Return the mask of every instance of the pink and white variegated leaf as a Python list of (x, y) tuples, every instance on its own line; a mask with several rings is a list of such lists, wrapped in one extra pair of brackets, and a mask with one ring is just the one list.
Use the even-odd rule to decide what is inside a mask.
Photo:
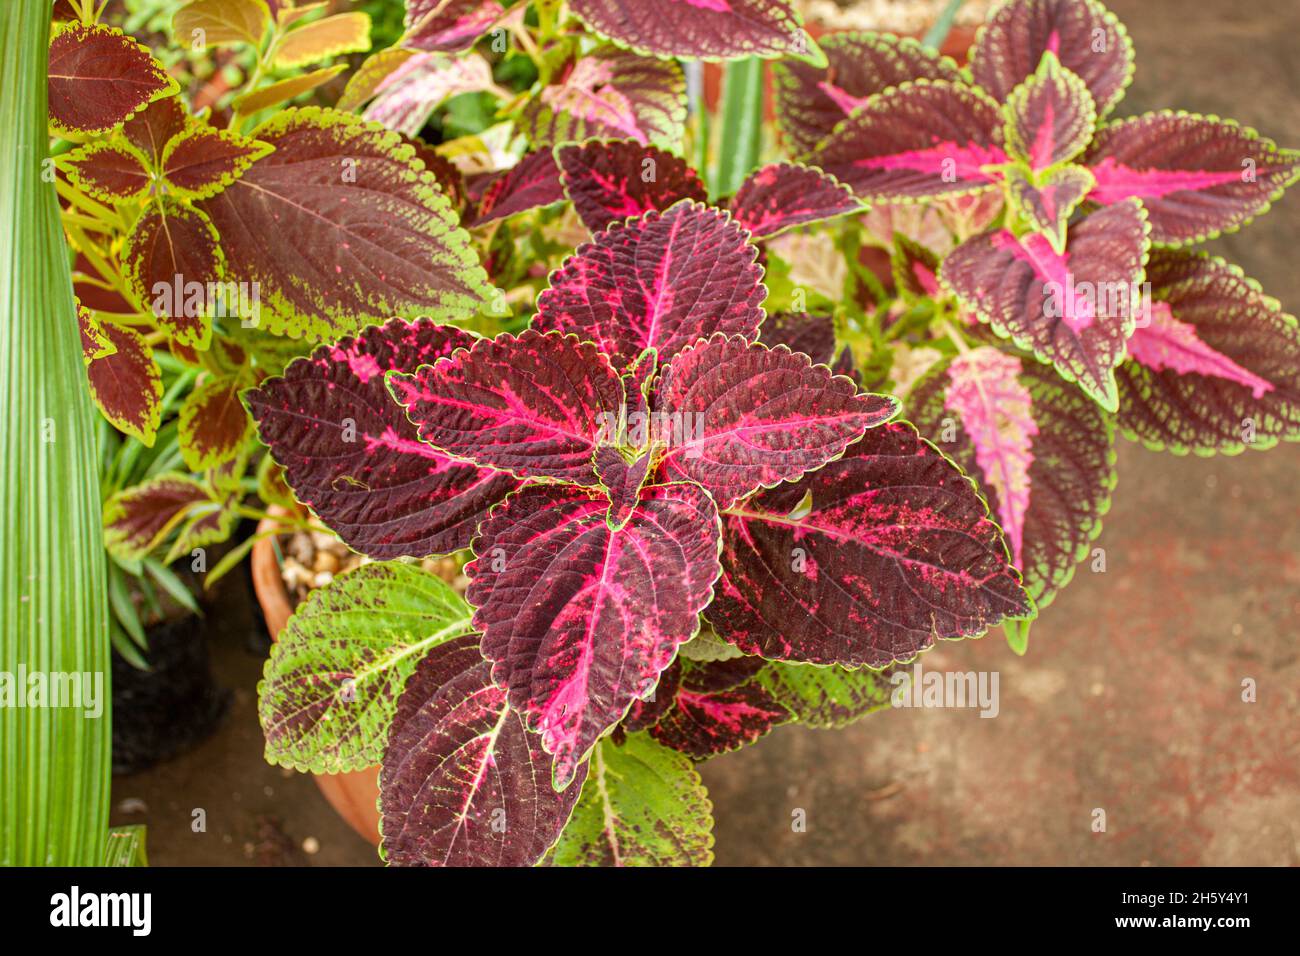
[(398, 318), (289, 363), (283, 374), (244, 394), (264, 441), (298, 499), (309, 507), (353, 549), (378, 559), (446, 553), (467, 547), (481, 518), (519, 484), (517, 479), (501, 471), (451, 459), (420, 440), (417, 429), (385, 387), (385, 373), (410, 371), (474, 344), (474, 335), (424, 319), (409, 323)]
[(804, 32), (798, 15), (789, 0), (660, 0), (650, 3), (640, 0), (572, 0), (569, 7), (591, 30), (623, 46), (649, 56), (692, 59), (723, 60), (755, 56), (768, 58), (790, 56), (824, 63), (812, 39)]
[(405, 14), (405, 32), (399, 43), (402, 47), (430, 52), (455, 53), (468, 49), (503, 17), (505, 10), (496, 0), (407, 0)]
[(624, 392), (619, 376), (595, 346), (571, 336), (527, 330), (517, 337), (505, 335), (492, 339), (479, 339), (473, 346), (409, 374), (399, 373), (388, 376), (392, 393), (414, 422), (423, 440), (452, 456), (509, 472), (522, 478), (545, 477), (593, 487), (598, 483), (592, 463), (599, 434), (623, 410)]
[(1106, 206), (1132, 197), (1141, 200), (1150, 217), (1152, 241), (1158, 244), (1183, 245), (1198, 242), (1237, 229), (1266, 210), (1300, 175), (1300, 151), (1279, 149), (1275, 143), (1250, 129), (1215, 117), (1164, 111), (1118, 120), (1100, 128), (1082, 161), (1092, 170), (1097, 182), (1088, 199)]
[(723, 509), (755, 491), (797, 478), (837, 457), (868, 429), (883, 423), (898, 410), (892, 397), (859, 392), (851, 379), (833, 375), (827, 366), (812, 364), (808, 356), (780, 347), (772, 349), (740, 337), (717, 336), (678, 353), (661, 377), (657, 391), (656, 419), (672, 421), (674, 433), (660, 463), (666, 474), (684, 477), (705, 487)]
[(1034, 607), (1009, 562), (1001, 534), (969, 479), (906, 423), (873, 428), (841, 458), (793, 483), (780, 485), (724, 512), (722, 579), (705, 616), (718, 635), (746, 652), (773, 659), (879, 668), (914, 657), (937, 640), (976, 636), (1005, 619), (1031, 616)]
[(852, 191), (825, 173), (800, 164), (776, 163), (758, 169), (744, 181), (730, 202), (732, 217), (756, 238), (771, 236), (794, 226), (835, 218), (862, 208)]
[(551, 278), (551, 287), (540, 294), (534, 328), (570, 332), (595, 343), (618, 370), (625, 370), (648, 348), (656, 349), (659, 362), (667, 362), (684, 347), (718, 332), (754, 338), (764, 314), (760, 304), (766, 296), (756, 248), (725, 212), (685, 200), (662, 213), (653, 210), (621, 226), (611, 227), (577, 250)]
[(687, 107), (685, 77), (680, 64), (673, 60), (648, 59), (608, 45), (579, 58), (555, 81), (543, 88), (521, 111), (520, 126), (535, 145), (543, 146), (600, 137), (632, 139), (640, 143), (676, 148), (682, 140)]
[(1300, 440), (1300, 325), (1238, 268), (1219, 259), (1187, 252), (1162, 250), (1152, 254), (1147, 277), (1154, 291), (1150, 325), (1139, 326), (1129, 344), (1130, 359), (1117, 371), (1121, 397), (1119, 423), (1125, 434), (1152, 448), (1201, 454), (1236, 453), (1248, 448), (1267, 448), (1282, 440)]
[(467, 225), (476, 227), (529, 210), (547, 206), (563, 201), (566, 197), (555, 160), (550, 150), (542, 149), (525, 155), (515, 166), (496, 175), (487, 185), (479, 202), (475, 217)]
[(769, 662), (757, 657), (741, 657), (734, 660), (702, 663), (686, 662), (672, 706), (649, 730), (650, 737), (697, 760), (702, 760), (752, 744), (776, 727), (793, 719), (790, 711), (778, 701), (759, 676)]
[(985, 345), (960, 355), (948, 365), (949, 382), (944, 405), (946, 410), (955, 413), (974, 446), (976, 463), (985, 482), (996, 489), (998, 501), (996, 513), (1016, 565), (1023, 568), (1023, 544), (1024, 520), (1030, 497), (1029, 469), (1034, 459), (1033, 444), (1039, 429), (1033, 415), (1031, 394), (1019, 380), (1021, 360)]
[(471, 580), (466, 599), (478, 608), (473, 623), (483, 632), (482, 651), (493, 663), (493, 680), (508, 691), (510, 702), (529, 728), (542, 734), (543, 747), (554, 756), (554, 783), (559, 790), (569, 786), (596, 741), (625, 716), (634, 701), (648, 694), (681, 645), (697, 634), (700, 611), (709, 603), (719, 571), (717, 508), (704, 490), (687, 482), (645, 487), (629, 520), (617, 531), (608, 525), (606, 496), (553, 485), (526, 487), (492, 512), (474, 542), (475, 558), (465, 569)]
[[(483, 57), (473, 53), (454, 58), (436, 53), (417, 52), (398, 61), (395, 56), (379, 60), (376, 67), (396, 62), (389, 73), (375, 82), (372, 100), (364, 113), (365, 118), (404, 135), (414, 137), (418, 135), (438, 107), (453, 96), (485, 90), (492, 87), (491, 65)], [(369, 98), (364, 91), (357, 91), (345, 102), (351, 103), (358, 97)]]
[(1011, 92), (1004, 107), (1006, 117), (1005, 138), (1008, 153), (1027, 164), (1033, 172), (1038, 172), (1072, 159), (1086, 147), (1092, 138), (1097, 118), (1095, 105), (1085, 83), (1079, 76), (1062, 67), (1056, 56), (1049, 51), (1045, 54), (1037, 71)]
[(1065, 253), (1068, 221), (1093, 187), (1095, 181), (1090, 171), (1084, 167), (1075, 165), (1063, 165), (1050, 170), (1040, 176), (1031, 176), (1014, 167), (1007, 168), (1006, 187), (1009, 195), (1012, 214), (1019, 217), (1035, 231), (1045, 235), (1055, 253)]
[(906, 82), (921, 79), (961, 81), (961, 73), (955, 62), (924, 47), (916, 39), (851, 31), (827, 35), (819, 42), (828, 62), (824, 68), (797, 61), (781, 61), (773, 65), (775, 102), (778, 122), (791, 154), (797, 159), (805, 159), (837, 124), (871, 96)]
[(940, 279), (965, 307), (1002, 335), (1054, 366), (1067, 381), (1075, 381), (1104, 408), (1114, 412), (1118, 401), (1113, 369), (1124, 359), (1126, 342), (1135, 327), (1140, 306), (1138, 293), (1148, 249), (1145, 212), (1136, 201), (1131, 200), (1098, 210), (1071, 227), (1065, 253), (1058, 254), (1044, 235), (1034, 232), (1018, 238), (1007, 229), (992, 231), (966, 241), (942, 260)]
[[(905, 399), (905, 413), (920, 431), (973, 478), (1010, 539), (1009, 522), (1019, 529), (1020, 543), (1016, 549), (1016, 563), (1023, 575), (1025, 587), (1040, 609), (1048, 605), (1071, 578), (1078, 563), (1089, 555), (1093, 540), (1099, 535), (1116, 483), (1114, 440), (1115, 419), (1075, 386), (1063, 381), (1053, 369), (1040, 363), (1003, 356), (1017, 367), (1015, 384), (1004, 383), (1021, 412), (1027, 397), (1031, 427), (1025, 418), (1009, 427), (1035, 430), (1028, 447), (1029, 456), (1023, 489), (1028, 501), (1011, 509), (1004, 501), (1000, 489), (1007, 486), (1006, 472), (1014, 475), (1020, 468), (1014, 461), (1002, 468), (996, 456), (980, 450), (976, 428), (988, 433), (987, 422), (971, 424), (950, 409), (954, 379), (951, 362), (940, 363), (926, 373)], [(1017, 455), (1013, 440), (1008, 454)], [(1008, 511), (1018, 516), (1008, 522)], [(995, 406), (994, 415), (1006, 414)]]
[[(482, 658), (475, 635), (443, 642), (420, 661), (398, 700), (380, 772), (381, 851), (390, 864), (410, 866), (532, 866), (556, 843), (578, 800), (580, 785), (559, 793), (551, 785), (550, 760), (540, 747), (540, 737), (526, 730), (519, 716), (507, 705), (506, 692), (491, 681), (491, 664)], [(579, 779), (586, 774), (585, 765), (574, 770)]]
[(1053, 53), (1061, 65), (1084, 80), (1101, 116), (1107, 115), (1121, 99), (1134, 71), (1134, 50), (1121, 22), (1097, 0), (1013, 0), (1000, 6), (978, 32), (971, 53), (970, 69), (974, 82), (1000, 101), (1006, 101), (1014, 89), (1036, 72), (1045, 53)]
[(663, 211), (682, 199), (707, 202), (707, 193), (697, 173), (681, 158), (656, 147), (641, 144), (635, 140), (596, 141), (560, 146), (555, 150), (565, 189), (583, 223), (595, 234), (611, 224), (654, 210)]
[(905, 84), (869, 98), (834, 130), (808, 160), (848, 186), (865, 202), (882, 202), (946, 198), (983, 190), (1000, 181), (999, 173), (986, 167), (1004, 165), (1008, 160), (1002, 146), (1002, 125), (999, 105), (977, 88), (949, 82), (921, 80)]

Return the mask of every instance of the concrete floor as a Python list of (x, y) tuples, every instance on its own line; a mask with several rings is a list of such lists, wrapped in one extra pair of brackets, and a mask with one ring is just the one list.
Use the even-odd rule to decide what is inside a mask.
[[(1300, 505), (1300, 444), (1223, 460), (1181, 459), (1123, 444), (1118, 492), (1098, 545), (1107, 551), (1107, 571), (1098, 575), (1085, 568), (1033, 627), (1029, 656), (1016, 659), (998, 633), (983, 641), (948, 645), (924, 658), (928, 669), (997, 670), (1001, 677), (1001, 713), (989, 721), (972, 711), (902, 710), (883, 712), (840, 732), (783, 727), (753, 748), (709, 762), (702, 771), (715, 806), (718, 865), (888, 864), (1300, 865)], [(150, 857), (155, 864), (373, 864), (375, 852), (340, 822), (308, 779), (263, 764), (253, 697), (262, 662), (250, 649), (254, 612), (236, 586), (223, 598), (214, 650), (219, 677), (237, 696), (223, 731), (196, 751), (151, 772), (116, 781), (114, 823), (148, 822)], [(1138, 74), (1120, 113), (1169, 107), (1233, 117), (1290, 147), (1300, 146), (1300, 53), (1294, 0), (1198, 0), (1112, 0), (1138, 48)], [(1247, 230), (1212, 244), (1295, 312), (1300, 309), (1300, 198), (1293, 193)], [(1258, 702), (1240, 700), (1244, 678), (1257, 682)], [(192, 832), (193, 809), (206, 810), (207, 832)], [(1095, 808), (1106, 811), (1106, 832), (1092, 832)], [(806, 812), (806, 832), (791, 832), (792, 813)]]

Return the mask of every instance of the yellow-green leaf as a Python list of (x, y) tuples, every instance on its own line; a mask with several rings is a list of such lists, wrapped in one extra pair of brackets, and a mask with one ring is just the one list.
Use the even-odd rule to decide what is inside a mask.
[(195, 0), (176, 12), (172, 21), (173, 42), (180, 46), (190, 45), (200, 50), (203, 46), (242, 43), (258, 46), (270, 21), (270, 14), (265, 0)]
[(238, 98), (233, 102), (237, 112), (243, 115), (248, 115), (283, 102), (323, 85), (346, 69), (347, 64), (340, 64), (302, 75), (290, 78), (253, 91)]
[(370, 17), (367, 13), (353, 12), (336, 15), (304, 25), (287, 34), (279, 43), (273, 62), (277, 68), (295, 68), (330, 57), (346, 53), (367, 51), (370, 47)]

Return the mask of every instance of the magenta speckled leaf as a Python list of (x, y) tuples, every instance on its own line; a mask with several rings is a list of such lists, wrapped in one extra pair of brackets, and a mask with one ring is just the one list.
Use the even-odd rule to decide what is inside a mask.
[(791, 351), (808, 355), (814, 364), (829, 365), (834, 357), (836, 342), (833, 316), (826, 312), (776, 312), (767, 316), (760, 329), (760, 342), (770, 348), (784, 345)]
[(1300, 439), (1300, 325), (1236, 267), (1214, 257), (1164, 250), (1153, 253), (1146, 275), (1153, 288), (1152, 322), (1136, 330), (1129, 344), (1130, 359), (1116, 372), (1120, 390), (1119, 423), (1125, 434), (1153, 448), (1201, 454), (1237, 452), (1249, 447), (1267, 448), (1282, 440)]
[(680, 475), (705, 487), (723, 508), (759, 489), (794, 479), (834, 459), (867, 430), (884, 422), (897, 411), (897, 403), (889, 396), (861, 393), (848, 378), (834, 376), (826, 366), (811, 364), (809, 357), (781, 347), (770, 349), (742, 338), (718, 336), (680, 352), (665, 371), (658, 384), (656, 413), (677, 423), (661, 462), (666, 474)]
[(79, 134), (107, 132), (153, 101), (176, 91), (178, 85), (146, 48), (118, 29), (103, 25), (88, 25), (77, 22), (56, 25), (50, 41), (48, 67), (48, 100), (50, 120), (56, 131)]
[(1039, 428), (1033, 416), (1031, 393), (1020, 381), (1021, 360), (986, 345), (957, 356), (948, 366), (949, 382), (943, 407), (955, 414), (974, 445), (976, 462), (984, 481), (997, 491), (997, 516), (1017, 566), (1023, 568), (1023, 528), (1030, 497), (1029, 471), (1034, 459), (1032, 447)]
[(750, 57), (799, 57), (821, 62), (816, 46), (804, 31), (790, 0), (579, 0), (572, 0), (569, 8), (595, 32), (625, 47), (653, 56), (717, 60)]
[(1008, 152), (1037, 172), (1071, 159), (1084, 149), (1091, 140), (1096, 122), (1096, 108), (1086, 85), (1080, 77), (1063, 67), (1052, 52), (1044, 54), (1036, 73), (1011, 92), (1005, 105), (1006, 117), (1005, 138)]
[[(579, 797), (580, 785), (558, 793), (551, 785), (550, 760), (540, 747), (540, 737), (525, 730), (519, 717), (507, 706), (506, 693), (492, 682), (489, 663), (480, 655), (476, 636), (466, 636), (443, 643), (428, 653), (408, 680), (398, 702), (380, 773), (382, 852), (389, 864), (415, 866), (533, 866), (558, 839)], [(579, 767), (574, 774), (585, 777), (586, 767)]]
[(998, 333), (1054, 365), (1065, 379), (1076, 382), (1107, 410), (1114, 411), (1118, 402), (1113, 370), (1124, 358), (1126, 341), (1136, 325), (1139, 289), (1148, 248), (1145, 214), (1138, 202), (1131, 200), (1096, 211), (1071, 227), (1065, 254), (1058, 254), (1045, 236), (1034, 232), (1018, 238), (1004, 228), (968, 240), (943, 259), (940, 280), (958, 296), (963, 305)]
[(468, 225), (475, 227), (529, 210), (561, 202), (566, 198), (559, 171), (551, 151), (543, 149), (527, 154), (513, 167), (496, 175), (486, 187), (480, 200), (475, 217)]
[(976, 636), (1005, 619), (1029, 616), (1034, 609), (1007, 557), (1001, 534), (969, 480), (904, 422), (873, 429), (842, 458), (792, 484), (780, 485), (724, 513), (723, 576), (705, 616), (718, 634), (745, 652), (774, 659), (878, 667), (910, 659), (937, 640)]
[(419, 440), (417, 429), (385, 388), (385, 372), (413, 370), (475, 343), (472, 334), (425, 319), (411, 323), (398, 319), (293, 361), (279, 376), (246, 393), (244, 397), (275, 460), (282, 466), (296, 497), (310, 508), (352, 548), (377, 559), (451, 552), (467, 546), (481, 518), (519, 484), (516, 479), (502, 472), (451, 459)]
[(915, 39), (853, 31), (826, 35), (819, 43), (829, 63), (823, 68), (795, 61), (782, 61), (773, 65), (777, 120), (795, 158), (804, 158), (854, 109), (871, 96), (906, 82), (921, 79), (961, 81), (961, 73), (955, 62), (924, 47)]
[(984, 168), (1008, 162), (1002, 147), (1002, 120), (999, 105), (977, 88), (944, 81), (915, 81), (874, 96), (841, 123), (808, 160), (848, 186), (863, 200), (884, 202), (957, 196), (987, 188), (1000, 180), (999, 173)]
[(753, 743), (776, 727), (793, 719), (790, 711), (778, 701), (758, 677), (767, 662), (755, 657), (743, 657), (728, 661), (703, 663), (687, 662), (672, 706), (649, 730), (650, 736), (662, 744), (686, 754), (696, 760), (703, 760)]
[(617, 448), (609, 445), (602, 445), (597, 451), (594, 460), (596, 474), (608, 497), (610, 503), (608, 520), (611, 527), (617, 529), (626, 524), (634, 509), (649, 475), (653, 456), (646, 454), (629, 463)]
[(975, 82), (999, 100), (1006, 100), (1018, 85), (1036, 72), (1045, 53), (1054, 53), (1062, 65), (1083, 79), (1102, 117), (1120, 101), (1134, 71), (1134, 51), (1123, 25), (1097, 0), (1016, 0), (1002, 5), (978, 32), (971, 53), (970, 69)]
[(469, 48), (504, 15), (504, 8), (495, 0), (406, 0), (405, 32), (400, 42), (402, 47), (430, 52), (455, 53)]
[(771, 236), (791, 227), (841, 216), (862, 208), (850, 189), (818, 170), (797, 164), (777, 163), (760, 168), (750, 175), (742, 184), (729, 204), (733, 218), (756, 238)]
[(640, 143), (676, 148), (682, 140), (687, 109), (685, 78), (680, 64), (672, 60), (649, 59), (608, 45), (578, 59), (523, 108), (520, 119), (521, 128), (536, 145), (550, 145), (599, 137), (631, 139)]
[(684, 200), (662, 213), (651, 211), (624, 225), (612, 227), (580, 247), (551, 278), (551, 287), (540, 294), (534, 328), (572, 332), (595, 343), (621, 371), (631, 365), (647, 348), (655, 348), (662, 363), (686, 346), (716, 332), (754, 337), (764, 314), (760, 306), (766, 294), (755, 247), (747, 241), (746, 233), (723, 212)]
[(1007, 170), (1006, 185), (1010, 198), (1012, 215), (1022, 217), (1034, 230), (1043, 234), (1057, 253), (1065, 252), (1068, 221), (1096, 182), (1089, 170), (1082, 166), (1064, 165), (1032, 178), (1013, 166)]
[[(1021, 539), (1017, 560), (1027, 589), (1041, 610), (1072, 577), (1077, 564), (1088, 556), (1115, 487), (1114, 419), (1074, 385), (1064, 382), (1052, 368), (1033, 361), (1019, 362), (1018, 384), (1027, 392), (1035, 430), (1030, 447), (1033, 456), (1027, 471), (1028, 502), (1020, 519)], [(984, 472), (971, 427), (949, 409), (948, 395), (954, 384), (947, 362), (934, 367), (912, 390), (905, 401), (905, 415), (931, 440), (976, 480), (995, 517), (1007, 511), (999, 495), (999, 483), (1006, 480)]]
[(621, 379), (596, 347), (570, 336), (527, 330), (517, 337), (507, 335), (477, 341), (471, 348), (409, 374), (390, 375), (389, 388), (419, 429), (420, 438), (450, 455), (521, 476), (554, 478), (582, 485), (598, 484), (592, 461), (601, 427), (621, 413), (624, 397)]
[(681, 199), (707, 201), (707, 193), (697, 173), (680, 157), (634, 140), (598, 141), (557, 147), (555, 153), (562, 175), (565, 189), (583, 223), (594, 233), (604, 230), (609, 224), (638, 216), (651, 210), (665, 210)]
[(510, 702), (531, 729), (541, 732), (544, 749), (555, 755), (554, 782), (559, 789), (569, 785), (597, 739), (625, 716), (635, 700), (649, 693), (681, 644), (696, 635), (699, 613), (708, 603), (719, 572), (716, 506), (703, 490), (689, 482), (646, 487), (629, 521), (618, 531), (608, 527), (606, 496), (552, 485), (528, 487), (511, 497), (484, 522), (473, 546), (477, 558), (465, 568), (472, 581), (466, 598), (478, 608), (473, 623), (483, 631), (482, 653), (494, 662), (493, 679), (508, 690)]
[(1096, 184), (1088, 199), (1106, 206), (1135, 196), (1149, 213), (1153, 243), (1184, 246), (1234, 230), (1265, 211), (1300, 175), (1300, 152), (1280, 149), (1270, 140), (1245, 127), (1217, 118), (1179, 112), (1159, 112), (1118, 120), (1099, 129), (1083, 160), (1095, 176)]

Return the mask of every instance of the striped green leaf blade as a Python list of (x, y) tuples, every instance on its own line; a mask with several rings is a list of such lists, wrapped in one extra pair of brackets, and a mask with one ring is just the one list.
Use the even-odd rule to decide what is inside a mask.
[[(110, 752), (109, 628), (94, 431), (66, 247), (61, 236), (53, 182), (43, 181), (43, 159), (47, 156), (46, 75), (50, 6), (47, 0), (11, 0), (0, 7), (0, 49), (5, 49), (7, 81), (0, 86), (0, 159), (8, 173), (0, 203), (0, 347), (0, 413), (7, 425), (0, 433), (0, 686), (15, 706), (0, 706), (0, 865), (101, 865), (105, 859), (108, 824)], [(43, 678), (46, 685), (45, 697), (34, 696)], [(51, 677), (80, 674), (78, 682)]]

